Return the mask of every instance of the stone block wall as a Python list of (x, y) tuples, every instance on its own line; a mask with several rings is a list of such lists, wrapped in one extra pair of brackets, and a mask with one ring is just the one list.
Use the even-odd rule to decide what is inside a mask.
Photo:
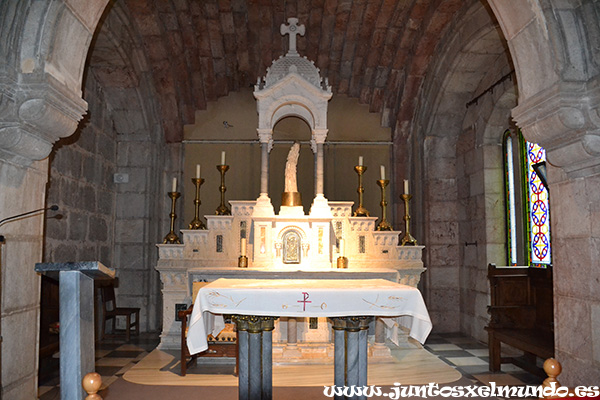
[(572, 386), (579, 385), (596, 385), (600, 380), (600, 295), (598, 288), (600, 284), (600, 225), (600, 173), (583, 178), (569, 178), (560, 170), (551, 166), (548, 171), (549, 175), (551, 199), (556, 198), (561, 199), (551, 203), (552, 219), (554, 279), (555, 356), (562, 364), (563, 372), (559, 378), (561, 383)]
[(428, 269), (425, 274), (426, 294), (428, 309), (436, 330), (440, 332), (454, 332), (459, 330), (460, 301), (460, 292), (458, 288), (460, 252), (459, 242), (458, 207), (456, 172), (457, 167), (454, 152), (455, 147), (454, 138), (441, 136), (429, 136), (425, 139), (426, 177), (427, 181), (423, 195), (425, 203), (425, 253), (425, 262)]
[[(171, 181), (162, 170), (170, 156), (170, 146), (156, 144), (151, 141), (125, 135), (119, 142), (117, 147), (118, 163), (117, 168), (119, 174), (127, 174), (129, 182), (117, 184), (115, 238), (115, 265), (120, 284), (117, 290), (118, 301), (125, 306), (141, 308), (141, 330), (146, 331), (156, 331), (161, 323), (159, 312), (161, 308), (160, 283), (158, 272), (154, 270), (158, 256), (156, 245), (168, 231), (168, 214), (170, 210), (170, 200), (165, 193), (171, 190)], [(182, 212), (178, 211), (180, 221)]]
[(59, 141), (50, 158), (50, 177), (47, 190), (47, 204), (58, 204), (62, 219), (51, 218), (46, 221), (46, 236), (44, 259), (49, 262), (84, 261), (98, 260), (110, 268), (114, 267), (113, 243), (114, 245), (115, 204), (116, 186), (113, 182), (113, 175), (116, 170), (116, 135), (112, 128), (101, 91), (93, 80), (87, 80), (86, 97), (90, 107), (88, 114), (74, 135)]
[[(7, 243), (0, 245), (1, 297), (1, 310), (2, 360), (0, 398), (12, 399), (31, 398), (36, 397), (37, 391), (38, 348), (39, 329), (40, 278), (34, 270), (35, 263), (40, 262), (42, 258), (43, 213), (4, 223), (0, 228), (0, 234), (5, 236)], [(44, 207), (44, 192), (48, 171), (48, 159), (32, 163), (30, 167), (17, 166), (8, 162), (0, 161), (0, 202), (3, 206), (0, 219)]]
[[(504, 229), (501, 142), (502, 134), (509, 125), (510, 101), (501, 96), (515, 86), (513, 81), (507, 81), (489, 93), (485, 91), (511, 70), (510, 62), (504, 51), (503, 39), (494, 28), (495, 21), (489, 11), (480, 4), (474, 4), (465, 13), (456, 17), (452, 32), (440, 46), (436, 63), (424, 84), (418, 121), (414, 128), (416, 140), (422, 141), (422, 198), (423, 222), (423, 241), (426, 247), (424, 260), (427, 268), (423, 281), (426, 301), (436, 331), (462, 331), (481, 340), (488, 340), (484, 328), (489, 318), (486, 309), (490, 301), (486, 270), (489, 262), (503, 263)], [(464, 107), (476, 98), (473, 104)]]
[[(460, 234), (462, 267), (460, 277), (461, 305), (461, 331), (483, 341), (487, 341), (487, 334), (484, 329), (490, 319), (486, 308), (490, 304), (487, 274), (487, 264), (492, 263), (499, 265), (506, 265), (506, 223), (502, 137), (506, 130), (514, 127), (510, 120), (510, 110), (514, 103), (514, 82), (506, 81), (496, 86), (476, 103), (470, 106), (464, 121), (464, 128), (457, 146), (457, 164), (462, 166), (459, 168), (458, 181), (460, 208)], [(492, 85), (497, 76), (502, 76), (510, 71), (510, 67), (506, 64), (496, 66), (497, 70), (493, 72), (481, 82), (481, 86)]]

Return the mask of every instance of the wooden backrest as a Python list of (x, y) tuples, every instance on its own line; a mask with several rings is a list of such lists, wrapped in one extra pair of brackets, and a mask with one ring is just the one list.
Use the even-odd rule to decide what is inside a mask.
[(195, 302), (198, 292), (200, 289), (201, 288), (209, 283), (210, 282), (193, 282), (192, 289), (192, 302)]
[(545, 331), (553, 331), (554, 325), (553, 292), (553, 272), (552, 267), (542, 268), (530, 267), (529, 271), (533, 301), (536, 306), (536, 318), (535, 323), (537, 327)]
[(105, 313), (107, 312), (114, 311), (116, 307), (116, 301), (114, 289), (114, 285), (110, 284), (111, 285), (105, 285), (100, 287), (102, 303), (103, 309)]
[(537, 329), (548, 332), (553, 331), (553, 299), (552, 268), (522, 267), (498, 267), (491, 263), (488, 267), (488, 277), (490, 284), (491, 304), (489, 308), (491, 316), (490, 327)]

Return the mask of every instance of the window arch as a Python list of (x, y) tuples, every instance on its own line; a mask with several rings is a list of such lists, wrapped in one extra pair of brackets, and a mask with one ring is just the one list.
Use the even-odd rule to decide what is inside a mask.
[(507, 257), (509, 265), (519, 265), (548, 266), (552, 263), (551, 244), (549, 194), (546, 185), (542, 181), (536, 170), (537, 166), (545, 162), (545, 150), (540, 146), (525, 140), (520, 131), (507, 130), (503, 137), (505, 181), (506, 207)]

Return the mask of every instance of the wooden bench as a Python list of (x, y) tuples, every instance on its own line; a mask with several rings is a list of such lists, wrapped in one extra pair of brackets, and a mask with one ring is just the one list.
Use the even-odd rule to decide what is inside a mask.
[[(491, 318), (488, 326), (489, 366), (490, 371), (495, 372), (500, 371), (502, 363), (512, 363), (535, 374), (542, 375), (542, 370), (536, 366), (536, 356), (545, 359), (554, 357), (553, 300), (552, 268), (522, 267), (498, 267), (491, 263), (488, 267), (488, 276), (491, 292), (491, 305), (487, 308)], [(501, 342), (524, 352), (524, 360), (517, 358), (501, 357)]]

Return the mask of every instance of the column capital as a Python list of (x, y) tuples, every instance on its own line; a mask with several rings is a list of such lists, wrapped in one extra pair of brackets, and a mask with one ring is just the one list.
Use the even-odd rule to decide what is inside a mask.
[(277, 318), (278, 320), (278, 317), (268, 316), (262, 316), (261, 319), (261, 323), (262, 321), (261, 327), (262, 331), (270, 331), (274, 330), (274, 323)]
[(4, 75), (5, 82), (0, 85), (0, 137), (0, 158), (12, 161), (21, 165), (28, 166), (34, 161), (44, 159), (50, 154), (53, 144), (62, 137), (67, 137), (74, 133), (80, 120), (87, 110), (87, 103), (76, 93), (54, 78), (50, 74), (46, 74), (43, 81), (23, 80), (18, 82)]
[(578, 177), (600, 172), (600, 78), (596, 78), (592, 81), (584, 82), (561, 82), (521, 102), (512, 112), (513, 117), (522, 131), (527, 140), (538, 144), (546, 150), (548, 163), (561, 168), (571, 177)]
[(314, 140), (316, 144), (323, 144), (326, 140), (328, 132), (328, 129), (314, 129), (312, 132), (312, 140)]

